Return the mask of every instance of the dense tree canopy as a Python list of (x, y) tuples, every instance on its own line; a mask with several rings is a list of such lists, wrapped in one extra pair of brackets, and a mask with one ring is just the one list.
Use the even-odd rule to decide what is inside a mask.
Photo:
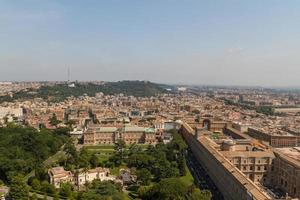
[(0, 179), (4, 181), (9, 181), (12, 176), (19, 174), (24, 174), (29, 172), (42, 163), (46, 159), (51, 155), (57, 152), (64, 142), (66, 138), (63, 136), (59, 136), (52, 132), (48, 130), (44, 129), (39, 132), (35, 129), (26, 126), (26, 128), (14, 125), (9, 126), (4, 128), (0, 128)]
[(87, 200), (125, 200), (126, 198), (123, 192), (122, 191), (122, 186), (109, 181), (105, 181), (101, 182), (100, 180), (94, 180), (90, 186), (89, 185), (88, 190), (87, 192), (83, 192), (78, 198), (80, 199)]
[(11, 199), (12, 200), (28, 200), (29, 196), (29, 192), (27, 184), (23, 181), (23, 177), (19, 175), (18, 176), (14, 176), (11, 181), (9, 196)]
[[(173, 139), (170, 143), (166, 145), (161, 143), (155, 146), (151, 146), (145, 151), (138, 150), (137, 147), (132, 147), (129, 149), (128, 156), (126, 162), (129, 167), (134, 167), (139, 170), (143, 170), (145, 169), (149, 171), (153, 176), (155, 181), (158, 181), (162, 179), (167, 178), (176, 177), (185, 175), (185, 171), (186, 169), (184, 153), (187, 148), (187, 146), (180, 135), (176, 131), (172, 131)], [(146, 177), (137, 177), (143, 179)], [(138, 175), (142, 175), (140, 172)]]
[(12, 101), (16, 99), (22, 99), (41, 98), (52, 101), (57, 102), (62, 101), (71, 96), (77, 97), (85, 95), (91, 96), (95, 96), (95, 94), (101, 92), (108, 95), (118, 94), (122, 93), (126, 95), (130, 95), (140, 97), (150, 96), (154, 96), (158, 94), (165, 93), (167, 92), (161, 85), (150, 82), (144, 81), (121, 81), (117, 82), (108, 82), (104, 84), (100, 85), (89, 83), (76, 83), (74, 87), (69, 87), (68, 84), (57, 84), (53, 86), (43, 86), (36, 90), (32, 89), (26, 91), (22, 91), (15, 93), (13, 97), (8, 95), (0, 97), (0, 102), (8, 101)]
[(211, 193), (208, 191), (201, 191), (193, 186), (194, 185), (188, 185), (179, 179), (177, 178), (167, 178), (169, 179), (164, 179), (159, 182), (152, 187), (150, 187), (148, 191), (144, 192), (142, 195), (142, 199), (147, 200), (157, 199), (166, 200), (210, 200), (211, 198)]

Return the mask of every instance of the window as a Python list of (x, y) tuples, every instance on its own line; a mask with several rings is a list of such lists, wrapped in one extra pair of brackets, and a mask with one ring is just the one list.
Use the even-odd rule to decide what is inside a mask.
[(251, 175), (249, 176), (252, 181), (253, 181), (254, 177), (253, 174), (249, 174)]
[(258, 166), (257, 169), (259, 172), (261, 170), (260, 166)]
[(254, 167), (250, 166), (250, 170), (253, 170), (253, 168)]

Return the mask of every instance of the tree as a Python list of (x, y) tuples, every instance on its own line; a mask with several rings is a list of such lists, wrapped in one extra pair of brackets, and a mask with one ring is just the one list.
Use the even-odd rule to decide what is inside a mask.
[(0, 162), (0, 178), (6, 182), (9, 182), (12, 177), (18, 174), (26, 174), (34, 170), (38, 171), (37, 169), (42, 163), (46, 159), (51, 155), (57, 152), (64, 141), (64, 138), (53, 134), (51, 131), (44, 129), (38, 132), (36, 129), (28, 127), (12, 126), (10, 127), (4, 127), (0, 128), (0, 153), (1, 157)]
[(27, 184), (23, 181), (23, 177), (19, 175), (14, 177), (13, 176), (12, 181), (10, 187), (9, 195), (12, 200), (28, 200), (29, 196), (29, 190)]
[(62, 122), (58, 120), (57, 117), (55, 113), (54, 114), (53, 112), (52, 117), (49, 118), (49, 121), (50, 125), (57, 127), (57, 125), (61, 123)]
[(89, 168), (90, 166), (91, 153), (85, 148), (82, 148), (79, 154), (77, 166), (78, 164), (79, 168)]
[(178, 166), (179, 170), (180, 176), (185, 176), (186, 174), (186, 161), (184, 156), (181, 155), (183, 154), (179, 154), (177, 161)]
[(35, 168), (35, 176), (38, 180), (42, 181), (47, 179), (48, 177), (47, 170), (43, 164), (41, 163), (40, 163), (36, 165)]
[(76, 148), (71, 140), (68, 140), (65, 145), (63, 151), (64, 149), (64, 153), (65, 152), (67, 157), (65, 165), (69, 164), (78, 165), (78, 160), (79, 156), (77, 152)]
[(57, 192), (55, 187), (53, 186), (55, 185), (50, 184), (46, 181), (43, 181), (41, 184), (41, 191), (42, 191), (49, 195), (55, 195)]
[(120, 154), (122, 160), (123, 160), (124, 154), (124, 150), (126, 145), (124, 141), (120, 139), (119, 139), (115, 145), (114, 149), (115, 149), (116, 152)]
[(53, 196), (53, 200), (60, 200), (59, 197), (58, 193), (55, 193)]
[(140, 169), (142, 170), (138, 170), (137, 173), (137, 177), (138, 181), (140, 181), (142, 185), (149, 185), (152, 177), (152, 175), (150, 171), (146, 169)]
[(184, 199), (186, 194), (187, 194), (187, 188), (188, 186), (183, 183), (180, 179), (176, 178), (170, 178), (168, 179), (164, 179), (159, 182), (159, 183), (154, 185), (146, 195), (145, 199), (148, 200), (154, 199), (173, 200), (180, 200)]
[(94, 153), (91, 158), (90, 161), (92, 168), (94, 168), (98, 167), (99, 163), (99, 161), (98, 156)]
[(187, 199), (190, 200), (211, 200), (212, 196), (210, 192), (210, 191), (205, 190), (201, 191), (199, 189), (195, 189), (188, 197)]
[(140, 186), (137, 192), (142, 199), (147, 199), (147, 197), (148, 197), (153, 186)]
[(142, 152), (142, 148), (138, 145), (135, 143), (131, 145), (130, 145), (128, 154), (130, 155), (135, 154)]
[(31, 183), (30, 186), (31, 184), (32, 189), (36, 190), (40, 190), (41, 189), (41, 185), (39, 180), (36, 178), (34, 178)]
[(115, 151), (116, 151), (114, 155), (110, 159), (110, 160), (115, 163), (114, 164), (118, 166), (123, 162), (125, 154), (125, 142), (122, 140), (118, 140), (114, 147)]
[(72, 128), (73, 126), (74, 124), (75, 126), (76, 122), (75, 120), (69, 120), (64, 124), (68, 125), (69, 128)]
[(73, 186), (71, 184), (67, 183), (62, 183), (60, 189), (59, 194), (64, 197), (71, 198), (73, 197)]
[(38, 200), (38, 198), (35, 192), (31, 197), (30, 199), (33, 200)]
[(119, 200), (125, 200), (124, 194), (122, 192), (122, 187), (112, 182), (108, 181), (106, 181), (94, 180), (90, 186), (89, 187), (87, 191), (82, 193), (83, 194), (79, 194), (80, 199), (89, 200), (100, 200), (104, 199)]

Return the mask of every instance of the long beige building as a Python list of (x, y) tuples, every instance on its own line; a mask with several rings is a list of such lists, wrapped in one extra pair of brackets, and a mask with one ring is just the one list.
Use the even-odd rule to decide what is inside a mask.
[(112, 127), (94, 126), (90, 126), (87, 131), (84, 132), (84, 144), (87, 145), (95, 145), (99, 144), (104, 145), (111, 145), (116, 144), (117, 140), (121, 139), (127, 144), (134, 144), (132, 143), (141, 144), (156, 144), (157, 140), (156, 139), (156, 132), (154, 128), (148, 128), (130, 125), (125, 124), (122, 128)]
[[(240, 200), (245, 199), (267, 200), (272, 199), (261, 186), (260, 187), (251, 180), (250, 174), (254, 174), (252, 179), (259, 182), (263, 178), (264, 166), (269, 167), (270, 161), (273, 155), (271, 154), (267, 154), (268, 158), (264, 160), (260, 157), (256, 157), (252, 155), (249, 158), (247, 155), (242, 157), (238, 155), (232, 157), (228, 154), (226, 158), (226, 153), (222, 152), (219, 145), (208, 137), (199, 133), (195, 134), (195, 131), (187, 123), (183, 123), (181, 131), (182, 134), (196, 158), (199, 162), (203, 164), (202, 166), (207, 172), (220, 191), (223, 195), (225, 199)], [(249, 163), (249, 168), (245, 170), (250, 170), (250, 166), (256, 166), (248, 176), (242, 172), (244, 166), (248, 166)], [(230, 152), (231, 144), (226, 147), (223, 146), (223, 152), (227, 147)], [(262, 166), (262, 171), (259, 170), (258, 166)], [(257, 162), (261, 159), (261, 165)], [(245, 160), (247, 165), (243, 165)], [(231, 149), (232, 152), (234, 149)], [(255, 172), (259, 171), (259, 173)]]
[(297, 146), (298, 142), (298, 138), (295, 136), (287, 132), (281, 131), (283, 132), (274, 133), (270, 133), (263, 130), (251, 127), (252, 128), (248, 128), (248, 135), (259, 140), (261, 140), (269, 143), (270, 146), (275, 147), (280, 147), (278, 148), (287, 147), (292, 147)]

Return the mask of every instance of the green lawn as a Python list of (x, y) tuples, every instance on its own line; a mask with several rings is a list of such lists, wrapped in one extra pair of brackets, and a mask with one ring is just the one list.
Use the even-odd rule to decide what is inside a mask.
[(101, 153), (102, 154), (96, 154), (98, 158), (99, 162), (103, 162), (108, 160), (109, 159), (111, 155), (110, 154), (106, 154), (105, 152), (105, 154)]

